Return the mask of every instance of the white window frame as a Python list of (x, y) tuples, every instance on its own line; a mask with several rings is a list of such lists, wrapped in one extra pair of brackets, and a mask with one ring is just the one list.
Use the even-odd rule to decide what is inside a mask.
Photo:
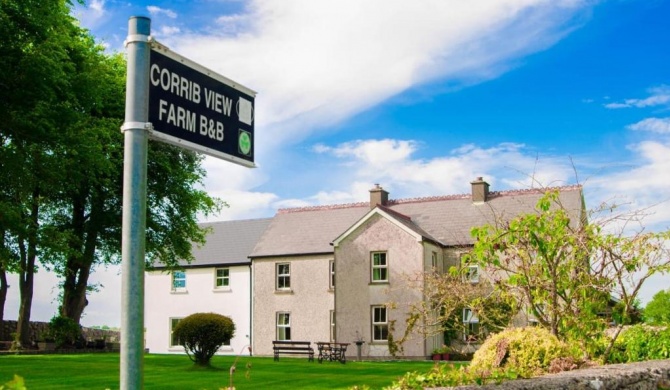
[[(181, 271), (182, 270), (171, 271), (171, 290), (174, 292), (185, 292), (187, 287), (186, 272), (185, 270)], [(180, 285), (178, 287), (178, 281)]]
[[(277, 263), (275, 268), (276, 276), (275, 280), (276, 286), (276, 290), (291, 290), (291, 263)], [(280, 273), (280, 268), (286, 265), (288, 272)]]
[[(228, 267), (218, 267), (220, 268), (215, 268), (215, 284), (214, 288), (217, 289), (230, 289), (230, 268)], [(225, 275), (219, 275), (219, 271), (223, 271)], [(221, 285), (219, 285), (219, 281), (221, 281)]]
[[(280, 341), (282, 340), (291, 341), (291, 312), (276, 312), (276, 340)], [(283, 333), (283, 336), (280, 334)]]
[(335, 343), (336, 339), (336, 331), (335, 333), (336, 327), (336, 315), (334, 310), (330, 310), (330, 341)]
[(480, 277), (479, 266), (477, 265), (466, 265), (465, 267), (466, 269), (463, 275), (463, 281), (468, 283), (475, 284), (479, 283)]
[[(373, 343), (376, 342), (387, 342), (389, 329), (388, 324), (388, 310), (386, 306), (382, 305), (372, 305), (371, 308), (371, 327), (372, 333), (371, 338)], [(385, 334), (385, 338), (376, 336), (378, 333)], [(383, 319), (382, 316), (377, 316), (377, 313), (383, 314)], [(379, 328), (379, 332), (377, 331)]]
[(464, 308), (462, 313), (463, 315), (464, 332), (463, 337), (464, 341), (478, 341), (479, 337), (480, 329), (479, 321), (477, 316), (475, 312), (470, 308)]
[[(388, 283), (389, 279), (388, 254), (384, 251), (374, 251), (376, 252), (371, 252), (370, 257), (371, 273), (370, 278), (372, 283)], [(376, 257), (379, 256), (380, 261), (383, 254), (383, 264), (375, 264)], [(376, 279), (375, 271), (379, 271), (379, 279)]]
[(333, 290), (334, 288), (335, 290), (335, 261), (330, 259), (329, 264), (329, 289)]
[(174, 328), (178, 323), (180, 321), (184, 318), (181, 317), (173, 317), (169, 318), (169, 334), (168, 347), (171, 348), (176, 348), (183, 347), (183, 344), (175, 344), (174, 342), (174, 338), (173, 331), (174, 333)]

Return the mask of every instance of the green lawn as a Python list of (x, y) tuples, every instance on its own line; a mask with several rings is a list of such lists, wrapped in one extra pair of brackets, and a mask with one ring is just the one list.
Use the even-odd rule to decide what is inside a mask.
[[(272, 358), (254, 357), (240, 357), (237, 363), (237, 371), (234, 376), (234, 384), (237, 390), (250, 389), (345, 389), (355, 385), (367, 385), (376, 390), (388, 385), (408, 371), (428, 371), (434, 362), (427, 361), (361, 362), (350, 361), (345, 364), (334, 362), (308, 362), (306, 358), (282, 358), (276, 363)], [(0, 384), (10, 381), (15, 373), (24, 377), (28, 389), (119, 389), (119, 354), (100, 354), (40, 355), (0, 355)], [(144, 357), (144, 389), (206, 389), (217, 390), (228, 386), (230, 365), (235, 361), (233, 357), (215, 356), (212, 361), (212, 368), (207, 369), (195, 367), (185, 355), (160, 355), (150, 354)], [(247, 370), (248, 362), (252, 367)]]

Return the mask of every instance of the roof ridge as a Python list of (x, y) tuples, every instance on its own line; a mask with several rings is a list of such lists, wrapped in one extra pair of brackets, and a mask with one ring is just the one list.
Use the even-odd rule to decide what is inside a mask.
[(264, 221), (268, 221), (273, 219), (273, 217), (263, 217), (259, 218), (239, 219), (224, 220), (218, 221), (214, 221), (198, 222), (198, 225), (202, 226), (203, 225), (213, 225), (231, 223), (249, 222)]
[[(494, 197), (519, 195), (524, 194), (543, 193), (547, 191), (556, 190), (566, 191), (579, 190), (582, 188), (582, 184), (573, 184), (575, 185), (557, 186), (538, 188), (516, 189), (500, 191), (493, 191), (489, 192), (489, 196)], [(330, 210), (369, 206), (369, 202), (358, 202), (356, 203), (321, 205), (309, 206), (290, 208), (281, 208), (277, 210), (277, 214), (287, 214), (291, 213), (311, 211)], [(426, 202), (449, 200), (467, 199), (471, 197), (470, 193), (464, 194), (456, 194), (436, 196), (408, 198), (402, 199), (389, 199), (386, 207), (400, 204)]]
[(325, 210), (340, 209), (368, 206), (370, 204), (367, 202), (359, 202), (355, 203), (337, 204), (327, 205), (323, 205), (307, 206), (291, 208), (280, 208), (277, 210), (277, 214), (285, 214), (297, 212)]

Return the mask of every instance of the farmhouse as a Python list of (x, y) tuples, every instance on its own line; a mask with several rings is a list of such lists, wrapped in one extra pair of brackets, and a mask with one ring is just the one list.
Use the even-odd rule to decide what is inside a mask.
[[(364, 341), (362, 354), (369, 357), (390, 357), (388, 338), (405, 333), (404, 322), (409, 304), (424, 299), (422, 291), (409, 287), (408, 277), (433, 270), (444, 271), (461, 263), (460, 256), (472, 247), (471, 228), (532, 211), (546, 189), (538, 189), (492, 192), (482, 177), (472, 181), (470, 194), (393, 200), (379, 184), (371, 189), (369, 202), (287, 209), (281, 209), (270, 220), (234, 221), (223, 223), (235, 230), (234, 226), (255, 223), (258, 229), (265, 224), (252, 246), (245, 242), (248, 249), (240, 264), (250, 268), (250, 291), (247, 295), (250, 318), (243, 319), (233, 318), (238, 326), (237, 343), (250, 342), (256, 355), (272, 355), (272, 340), (335, 341), (349, 343)], [(234, 242), (225, 247), (213, 233), (204, 247), (195, 252), (196, 261), (185, 269), (186, 277), (200, 278), (198, 285), (207, 285), (208, 290), (198, 295), (180, 292), (182, 272), (174, 272), (171, 277), (154, 270), (147, 278), (147, 312), (164, 302), (161, 316), (152, 323), (147, 322), (147, 345), (154, 352), (174, 347), (178, 340), (169, 340), (169, 322), (196, 311), (214, 311), (224, 313), (214, 286), (220, 259), (228, 258), (227, 252), (233, 251), (243, 256)], [(407, 358), (425, 357), (444, 342), (439, 335), (431, 338), (413, 337), (405, 343), (402, 353)], [(561, 205), (575, 215), (580, 217), (584, 207), (581, 186), (558, 187)], [(250, 339), (240, 340), (241, 324), (251, 324)], [(477, 323), (476, 315), (464, 313), (463, 321)], [(481, 272), (474, 268), (469, 274), (475, 283)], [(347, 348), (347, 355), (355, 356), (356, 348)], [(157, 290), (166, 294), (159, 298)], [(235, 300), (240, 307), (245, 303)]]
[(170, 272), (158, 266), (145, 274), (145, 345), (152, 353), (185, 353), (180, 341), (172, 336), (172, 330), (179, 320), (191, 314), (199, 312), (213, 312), (231, 317), (236, 326), (236, 332), (229, 345), (224, 346), (219, 350), (223, 354), (249, 353), (244, 347), (251, 343), (251, 265), (248, 256), (271, 219), (248, 220), (205, 223), (202, 227), (210, 229), (205, 246), (193, 248), (194, 261), (190, 264), (181, 263), (183, 269)]

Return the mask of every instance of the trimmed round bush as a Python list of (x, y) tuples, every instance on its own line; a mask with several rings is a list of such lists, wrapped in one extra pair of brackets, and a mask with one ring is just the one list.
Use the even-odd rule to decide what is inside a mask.
[(508, 371), (513, 371), (520, 376), (526, 378), (539, 375), (548, 372), (575, 368), (578, 360), (578, 351), (559, 340), (546, 329), (539, 327), (527, 327), (525, 328), (510, 328), (489, 337), (477, 351), (474, 356), (470, 366), (471, 371), (484, 373), (502, 369)]
[(211, 359), (220, 347), (231, 340), (235, 332), (235, 326), (233, 322), (229, 317), (214, 313), (195, 313), (180, 320), (173, 330), (174, 335), (179, 339), (189, 357), (194, 363), (204, 366), (209, 366)]

